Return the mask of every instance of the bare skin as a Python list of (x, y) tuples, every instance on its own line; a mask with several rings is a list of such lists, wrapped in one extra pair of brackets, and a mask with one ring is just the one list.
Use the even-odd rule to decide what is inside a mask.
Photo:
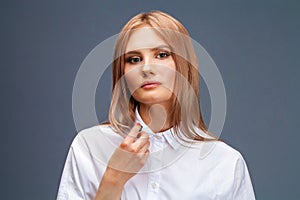
[[(151, 129), (154, 133), (159, 132), (161, 132), (168, 129), (172, 126), (169, 121), (170, 116), (168, 116), (168, 113), (170, 113), (168, 109), (170, 108), (165, 105), (158, 104), (150, 105), (144, 104), (140, 104), (140, 108), (139, 112), (143, 120), (147, 125), (147, 126), (151, 128)], [(172, 103), (167, 102), (170, 104)]]
[(131, 130), (127, 137), (126, 137), (115, 151), (110, 160), (107, 168), (99, 186), (97, 193), (94, 200), (109, 200), (120, 199), (124, 185), (131, 178), (142, 168), (147, 160), (149, 153), (148, 149), (150, 144), (149, 140), (149, 136), (144, 132), (139, 132), (141, 125), (137, 123)]

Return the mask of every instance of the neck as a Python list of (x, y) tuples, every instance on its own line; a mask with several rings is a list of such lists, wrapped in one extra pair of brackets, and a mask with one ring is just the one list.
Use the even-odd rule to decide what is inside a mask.
[(151, 129), (154, 133), (161, 132), (168, 129), (172, 127), (170, 120), (171, 119), (169, 115), (170, 107), (162, 104), (155, 104), (151, 105), (145, 104), (140, 104), (139, 107), (139, 113), (142, 119)]

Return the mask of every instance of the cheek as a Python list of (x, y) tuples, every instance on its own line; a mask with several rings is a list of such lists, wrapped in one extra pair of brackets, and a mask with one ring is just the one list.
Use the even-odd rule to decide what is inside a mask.
[(125, 70), (125, 75), (124, 75), (126, 83), (130, 91), (132, 92), (138, 88), (139, 86), (139, 81), (138, 77), (137, 79), (138, 75), (136, 70), (131, 70), (127, 72)]
[(167, 79), (168, 79), (167, 82), (167, 86), (172, 92), (174, 89), (175, 77), (176, 71), (174, 70), (168, 74)]
[(164, 80), (164, 85), (169, 89), (172, 91), (173, 91), (174, 84), (175, 80), (176, 72), (175, 66), (174, 68), (168, 67), (165, 68), (161, 70), (161, 74)]

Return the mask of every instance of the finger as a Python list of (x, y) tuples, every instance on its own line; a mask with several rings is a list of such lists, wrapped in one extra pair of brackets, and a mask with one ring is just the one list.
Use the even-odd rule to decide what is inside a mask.
[(136, 142), (139, 138), (140, 139), (146, 140), (144, 139), (148, 140), (149, 138), (149, 134), (143, 131), (140, 131), (138, 135), (137, 134), (137, 139)]
[(139, 153), (146, 153), (146, 151), (149, 151), (150, 142), (148, 141), (144, 144), (146, 145), (144, 145), (140, 148)]
[(145, 164), (147, 160), (150, 153), (149, 149), (148, 151), (147, 149), (146, 151), (141, 158), (142, 160), (141, 159), (142, 163), (144, 163)]
[(149, 135), (147, 133), (143, 132), (139, 133), (141, 134), (139, 138), (132, 144), (132, 148), (137, 150), (138, 151), (149, 142)]
[(136, 139), (139, 133), (139, 131), (141, 128), (142, 127), (140, 123), (136, 123), (132, 128), (129, 133), (124, 140), (125, 143), (128, 144), (133, 143)]

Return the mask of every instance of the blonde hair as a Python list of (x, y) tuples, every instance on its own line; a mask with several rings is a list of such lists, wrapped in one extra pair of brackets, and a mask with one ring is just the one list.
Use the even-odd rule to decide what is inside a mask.
[[(121, 31), (117, 40), (114, 53), (113, 72), (113, 88), (112, 97), (109, 114), (109, 121), (113, 129), (120, 133), (128, 131), (135, 121), (135, 110), (139, 103), (131, 95), (126, 86), (126, 82), (123, 77), (124, 73), (125, 58), (124, 56), (126, 47), (132, 30), (136, 29), (144, 25), (151, 26), (157, 33), (171, 48), (172, 52), (177, 51), (171, 54), (176, 65), (177, 74), (175, 79), (174, 92), (176, 96), (173, 101), (172, 109), (168, 115), (173, 117), (171, 119), (175, 133), (182, 140), (187, 141), (187, 139), (204, 141), (208, 138), (199, 135), (199, 128), (208, 135), (212, 135), (208, 131), (206, 126), (203, 120), (200, 108), (199, 87), (199, 83), (198, 62), (188, 32), (182, 24), (171, 16), (161, 11), (153, 11), (145, 13), (140, 13), (128, 21)], [(183, 135), (179, 134), (180, 131)]]

